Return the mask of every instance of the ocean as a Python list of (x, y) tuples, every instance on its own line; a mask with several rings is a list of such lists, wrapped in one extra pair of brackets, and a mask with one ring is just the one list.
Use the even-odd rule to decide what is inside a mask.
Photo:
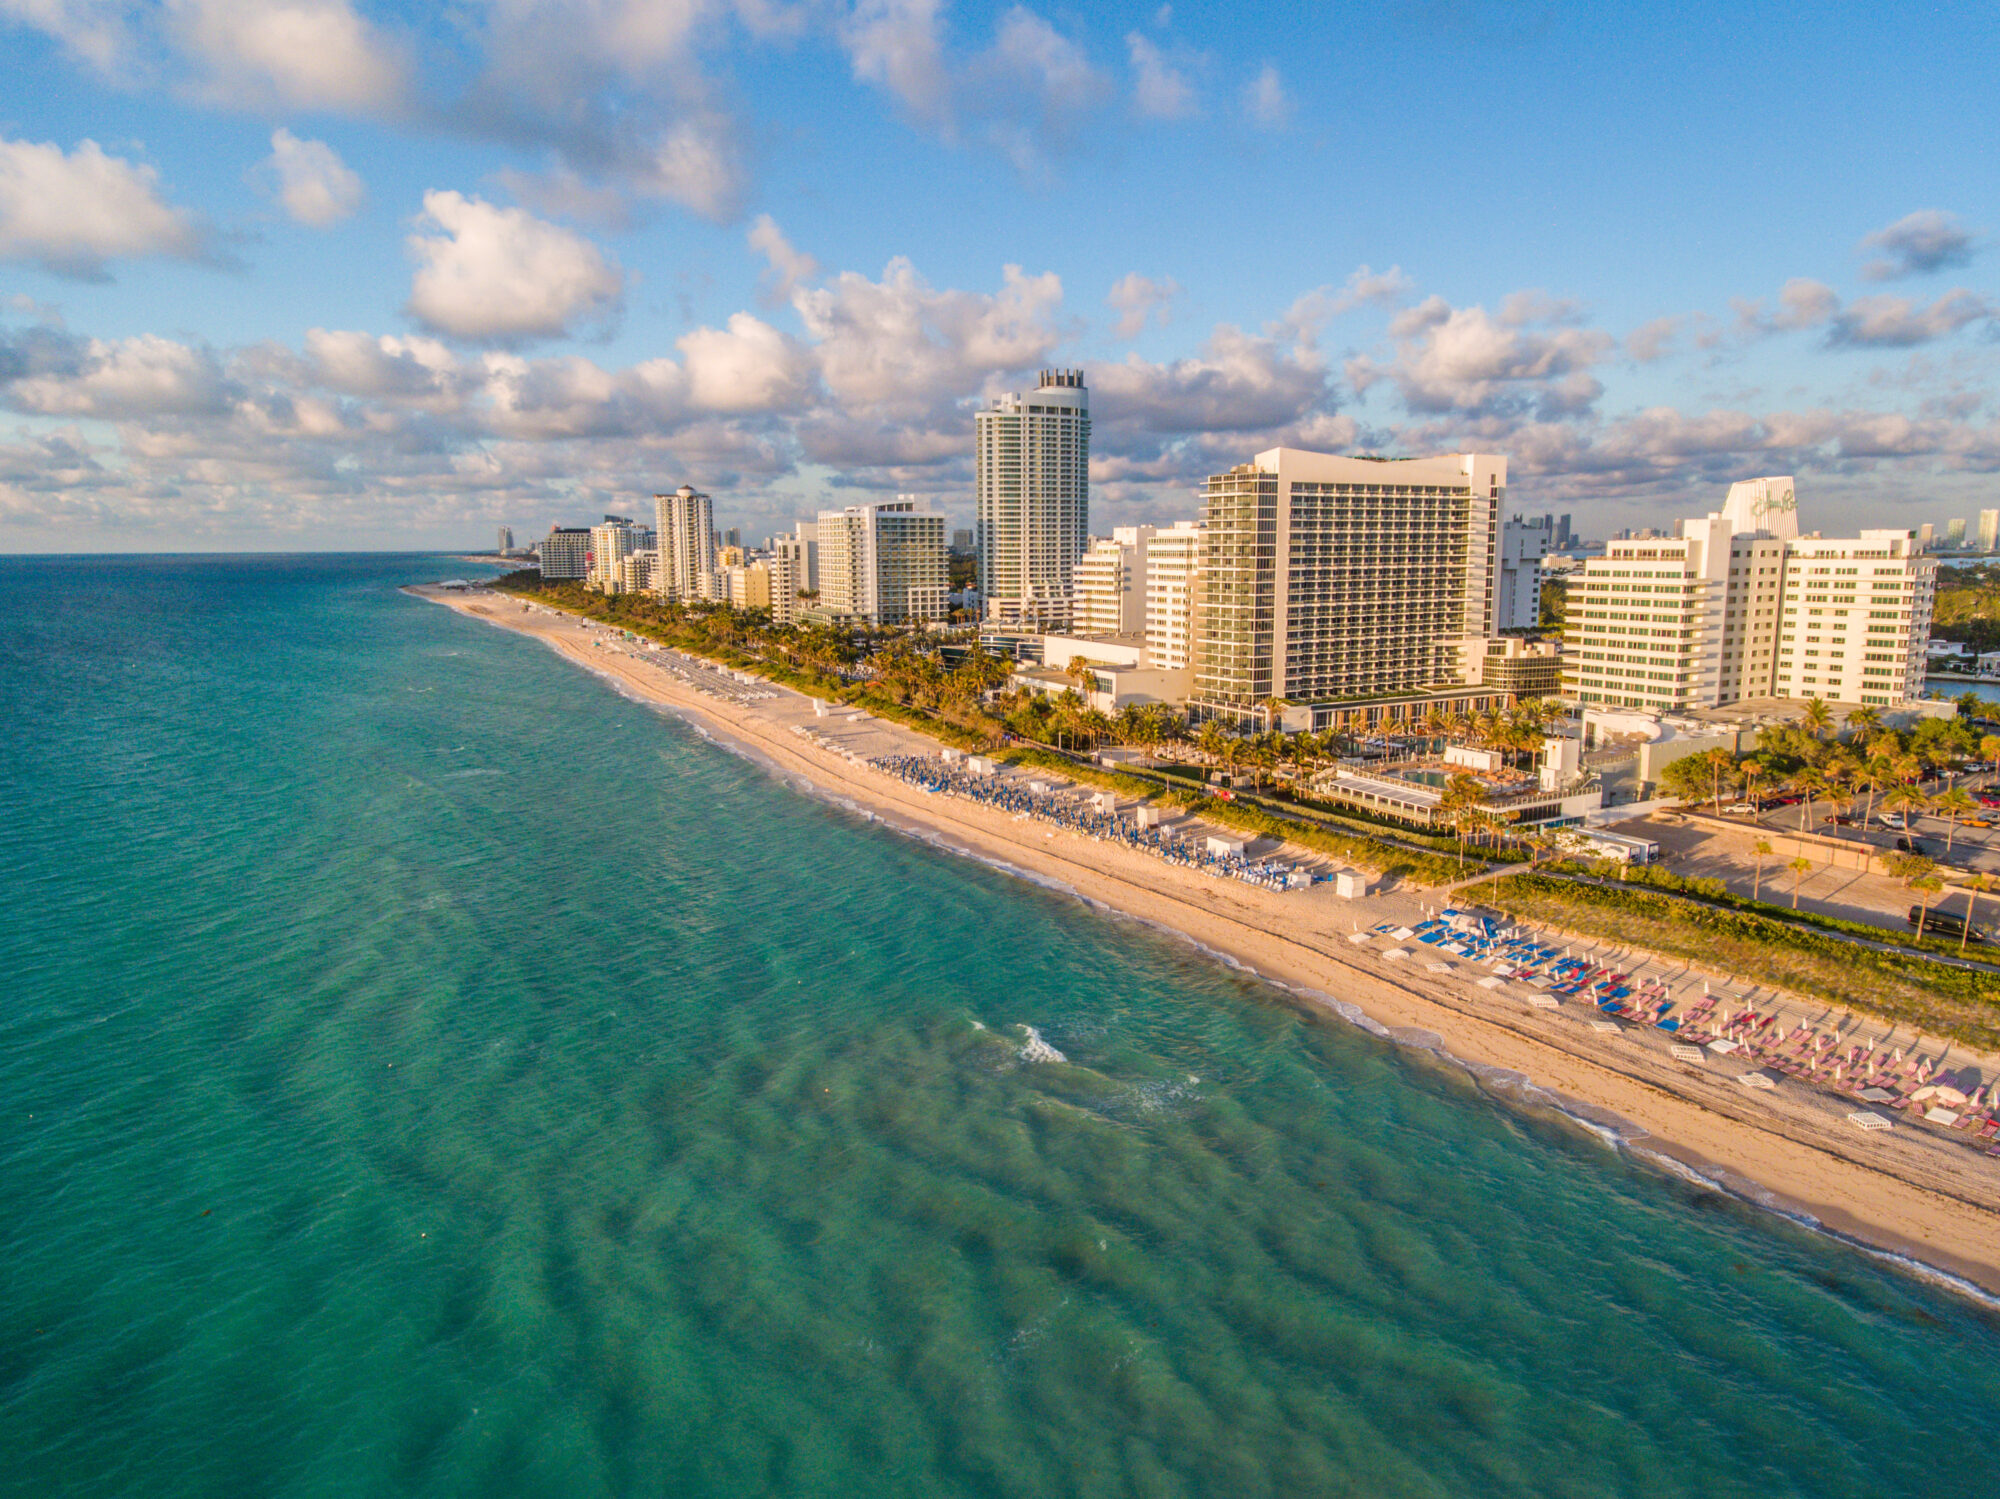
[(786, 782), (532, 643), (396, 592), (465, 565), (423, 556), (0, 559), (1, 867), (0, 1492), (57, 1496), (1422, 1495), (1849, 1495), (1986, 1486), (2000, 1445), (2000, 1318), (1990, 1305), (1617, 1152), (1555, 1114), (1497, 1100), (1468, 1072), (1348, 1025), (1162, 934), (906, 836)]

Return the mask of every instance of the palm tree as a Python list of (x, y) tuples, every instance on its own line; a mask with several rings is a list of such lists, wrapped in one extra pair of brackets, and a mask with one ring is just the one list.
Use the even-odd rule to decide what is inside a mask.
[(1283, 710), (1288, 704), (1288, 699), (1275, 695), (1265, 699), (1260, 706), (1264, 712), (1266, 733), (1275, 730)]
[(1880, 755), (1870, 755), (1863, 763), (1855, 778), (1856, 790), (1865, 789), (1868, 794), (1868, 805), (1862, 821), (1864, 825), (1872, 820), (1876, 795), (1884, 785), (1889, 784), (1892, 774), (1890, 762)]
[(1963, 955), (1973, 927), (1977, 895), (1995, 887), (1989, 876), (1978, 872), (1962, 882), (1968, 896), (1968, 907), (1962, 932), (1959, 952)]
[(1829, 796), (1836, 801), (1847, 800), (1851, 813), (1852, 787), (1861, 771), (1860, 762), (1843, 747), (1836, 744), (1830, 746), (1826, 759), (1819, 769), (1827, 785)]
[(1272, 742), (1274, 735), (1268, 733), (1254, 738), (1245, 744), (1242, 759), (1251, 767), (1254, 789), (1262, 790), (1266, 773), (1276, 766), (1277, 752)]
[(1805, 831), (1810, 826), (1814, 796), (1829, 789), (1829, 784), (1824, 774), (1815, 766), (1807, 765), (1789, 777), (1789, 786), (1803, 797), (1800, 830)]
[(1792, 909), (1798, 910), (1800, 886), (1805, 875), (1811, 872), (1814, 866), (1810, 859), (1800, 856), (1789, 862), (1787, 867), (1793, 871), (1794, 880), (1792, 890)]
[(1957, 825), (1960, 819), (1978, 810), (1978, 804), (1964, 789), (1955, 787), (1936, 797), (1930, 804), (1932, 814), (1944, 817), (1948, 824), (1946, 852), (1951, 850)]
[(1880, 712), (1876, 707), (1864, 705), (1851, 711), (1847, 717), (1845, 726), (1849, 733), (1850, 742), (1858, 751), (1865, 751), (1882, 726)]
[(1902, 880), (1909, 889), (1920, 894), (1921, 898), (1916, 928), (1918, 936), (1922, 937), (1932, 896), (1941, 888), (1941, 882), (1934, 877), (1935, 863), (1927, 857), (1899, 852), (1889, 855), (1885, 861), (1887, 872), (1893, 877)]
[(1764, 762), (1757, 755), (1750, 755), (1740, 762), (1739, 769), (1744, 779), (1746, 800), (1756, 805), (1758, 801), (1755, 782), (1766, 772)]
[(1767, 839), (1759, 838), (1754, 843), (1755, 864), (1753, 875), (1753, 902), (1759, 899), (1761, 883), (1761, 873), (1763, 862), (1775, 853), (1774, 847)]
[(1196, 738), (1197, 748), (1218, 762), (1222, 759), (1225, 747), (1231, 739), (1218, 719), (1211, 718), (1204, 722)]
[(1943, 888), (1943, 881), (1933, 873), (1919, 876), (1908, 881), (1908, 886), (1920, 896), (1917, 930), (1920, 939), (1923, 934), (1929, 910), (1935, 897)]
[(1454, 828), (1459, 841), (1460, 868), (1464, 866), (1466, 834), (1484, 810), (1487, 790), (1484, 782), (1469, 774), (1455, 773), (1448, 777), (1440, 799), (1439, 809)]
[(1073, 748), (1074, 740), (1080, 729), (1080, 716), (1083, 710), (1083, 699), (1073, 689), (1064, 693), (1056, 700), (1051, 716), (1051, 728), (1066, 741), (1065, 748)]
[(1295, 790), (1302, 788), (1309, 779), (1308, 772), (1310, 765), (1317, 755), (1318, 746), (1317, 737), (1309, 732), (1302, 732), (1288, 737), (1285, 741), (1285, 758), (1289, 760), (1293, 768), (1293, 781)]
[(1882, 799), (1882, 805), (1886, 811), (1903, 813), (1909, 830), (1914, 833), (1917, 818), (1928, 799), (1913, 783), (1899, 782), (1891, 788)]
[(1733, 787), (1736, 771), (1736, 759), (1731, 751), (1718, 747), (1704, 752), (1701, 757), (1710, 773), (1712, 788), (1712, 799), (1716, 815), (1721, 815), (1723, 789), (1726, 776)]
[(1801, 721), (1808, 733), (1816, 740), (1824, 740), (1832, 722), (1831, 712), (1823, 699), (1815, 697), (1809, 700), (1802, 716)]

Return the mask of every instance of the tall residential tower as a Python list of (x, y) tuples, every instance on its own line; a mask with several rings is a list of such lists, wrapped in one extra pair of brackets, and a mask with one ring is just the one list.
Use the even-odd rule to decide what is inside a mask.
[(1080, 370), (1044, 370), (1034, 391), (1004, 395), (976, 415), (976, 508), (979, 585), (990, 618), (1003, 623), (1066, 627), (1076, 564), (1088, 541), (1089, 398)]
[(671, 494), (656, 494), (658, 567), (654, 577), (654, 590), (669, 600), (692, 600), (712, 596), (716, 556), (711, 498), (685, 484)]

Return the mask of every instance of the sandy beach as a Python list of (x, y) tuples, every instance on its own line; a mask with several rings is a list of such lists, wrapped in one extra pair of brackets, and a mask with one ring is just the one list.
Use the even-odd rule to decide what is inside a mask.
[[(760, 756), (775, 768), (911, 831), (1067, 887), (1090, 901), (1190, 939), (1296, 991), (1306, 1003), (1349, 1006), (1402, 1040), (1425, 1044), (1466, 1064), (1497, 1094), (1610, 1123), (1625, 1148), (1696, 1172), (1738, 1193), (1880, 1250), (1914, 1259), (2000, 1296), (2000, 1161), (1917, 1128), (1865, 1133), (1847, 1120), (1852, 1102), (1789, 1082), (1760, 1092), (1738, 1085), (1739, 1068), (1676, 1060), (1662, 1037), (1596, 1031), (1576, 1003), (1550, 1011), (1478, 986), (1476, 969), (1387, 959), (1385, 942), (1352, 942), (1349, 935), (1386, 921), (1412, 925), (1439, 899), (1418, 889), (1340, 900), (1329, 885), (1281, 892), (1196, 872), (1118, 845), (1077, 836), (959, 798), (931, 795), (858, 763), (881, 755), (930, 753), (936, 745), (910, 730), (846, 710), (818, 718), (809, 699), (770, 683), (739, 693), (699, 690), (700, 674), (667, 670), (657, 654), (616, 647), (604, 628), (493, 592), (411, 589), (477, 620), (529, 634), (644, 701), (670, 706)], [(1677, 962), (1660, 965), (1697, 984), (1704, 975)]]

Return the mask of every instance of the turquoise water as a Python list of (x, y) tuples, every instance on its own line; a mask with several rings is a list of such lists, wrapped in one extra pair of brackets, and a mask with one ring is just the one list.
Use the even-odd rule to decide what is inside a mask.
[[(412, 558), (0, 560), (5, 1011), (0, 1011), (0, 1491), (67, 1495), (1854, 1495), (1980, 1483), (2000, 1445), (2000, 1332), (1988, 1311), (1800, 1229), (1630, 1166), (1569, 1125), (1496, 1105), (1462, 1074), (1323, 1018), (1173, 942), (810, 799), (532, 644), (393, 591), (456, 566)], [(1069, 1060), (1024, 1060), (1027, 1025)]]

